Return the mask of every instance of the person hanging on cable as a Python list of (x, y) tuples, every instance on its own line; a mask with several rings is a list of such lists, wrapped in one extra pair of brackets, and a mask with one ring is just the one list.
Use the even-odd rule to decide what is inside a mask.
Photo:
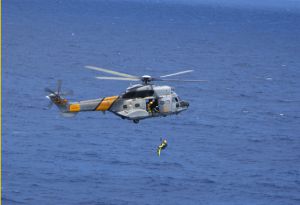
[(157, 151), (157, 155), (160, 156), (161, 150), (165, 149), (167, 146), (167, 140), (165, 139), (163, 140), (162, 140), (161, 144), (158, 146)]

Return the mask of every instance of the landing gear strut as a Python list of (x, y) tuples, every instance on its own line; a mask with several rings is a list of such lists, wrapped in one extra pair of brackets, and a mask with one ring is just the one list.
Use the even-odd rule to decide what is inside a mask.
[(139, 120), (135, 119), (132, 121), (136, 124), (139, 123)]

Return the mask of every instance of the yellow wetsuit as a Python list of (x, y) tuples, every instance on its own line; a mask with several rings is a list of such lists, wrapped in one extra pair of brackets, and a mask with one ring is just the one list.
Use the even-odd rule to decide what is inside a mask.
[(157, 151), (157, 155), (160, 156), (161, 150), (165, 149), (167, 146), (167, 141), (165, 140), (158, 146)]
[(147, 109), (150, 114), (152, 111), (152, 107), (154, 103), (153, 101), (150, 101), (147, 106)]

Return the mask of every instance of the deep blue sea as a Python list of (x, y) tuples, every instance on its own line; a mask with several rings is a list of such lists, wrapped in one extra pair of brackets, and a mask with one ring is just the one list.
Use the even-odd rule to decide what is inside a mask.
[[(2, 171), (2, 205), (26, 204), (31, 205), (139, 205), (144, 204), (185, 205), (210, 204), (263, 205), (300, 205), (300, 12), (283, 9), (230, 7), (217, 4), (190, 4), (159, 1), (77, 1), (32, 1), (3, 0), (2, 91), (3, 102)], [(92, 65), (140, 76), (146, 74), (157, 76), (189, 69), (196, 70), (179, 78), (209, 80), (205, 83), (169, 83), (183, 99), (191, 102), (188, 110), (176, 116), (143, 120), (138, 125), (109, 113), (95, 112), (80, 113), (74, 118), (62, 118), (55, 106), (50, 110), (44, 110), (48, 103), (44, 87), (55, 89), (58, 78), (63, 80), (63, 90), (73, 89), (74, 95), (68, 98), (74, 101), (121, 94), (129, 86), (129, 82), (96, 80), (95, 76), (103, 74), (84, 69), (84, 65)], [(161, 157), (157, 157), (156, 148), (162, 138), (168, 138), (168, 148), (162, 152)]]

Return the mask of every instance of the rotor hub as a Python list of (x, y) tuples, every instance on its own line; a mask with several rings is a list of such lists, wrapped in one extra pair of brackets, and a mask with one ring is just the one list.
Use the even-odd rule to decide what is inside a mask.
[(152, 77), (149, 75), (143, 75), (141, 78), (142, 81), (146, 84), (148, 84), (150, 81), (151, 83)]

